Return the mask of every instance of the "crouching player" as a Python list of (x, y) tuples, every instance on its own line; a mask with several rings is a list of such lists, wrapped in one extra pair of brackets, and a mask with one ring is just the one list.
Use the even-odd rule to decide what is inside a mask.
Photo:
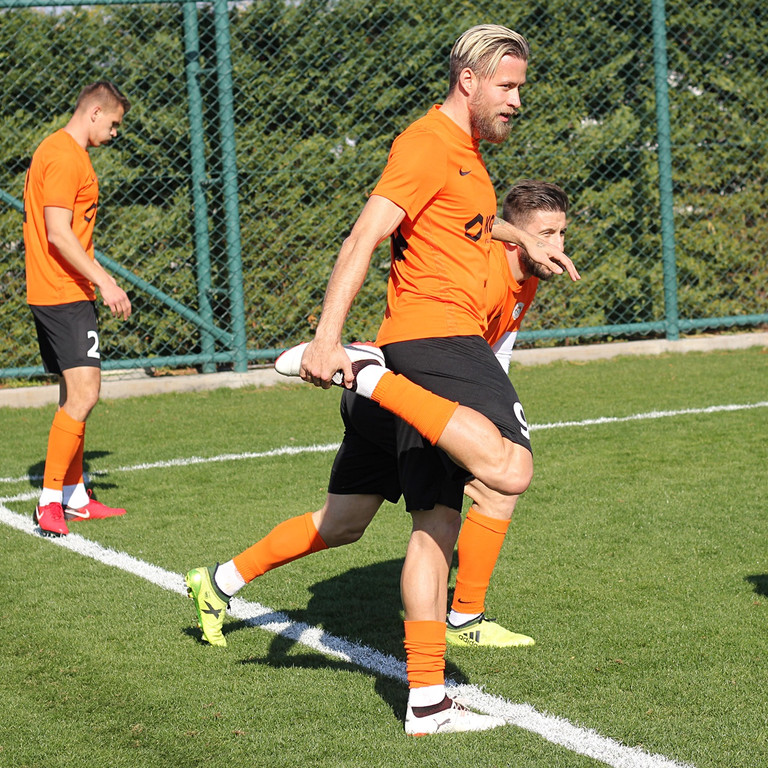
[[(493, 491), (476, 478), (466, 484), (465, 493), (473, 502), (465, 518), (458, 540), (458, 566), (452, 604), (447, 624), (446, 639), (449, 644), (500, 647), (534, 645), (532, 638), (510, 631), (485, 616), (485, 600), (490, 581), (518, 498)], [(524, 250), (516, 246), (492, 241), (490, 254), (491, 264), (488, 286), (488, 329), (485, 335), (503, 369), (508, 372), (511, 354), (522, 319), (533, 301), (540, 279), (548, 280), (553, 274), (547, 267), (532, 261)], [(522, 180), (512, 187), (503, 201), (503, 219), (563, 250), (567, 223), (568, 199), (566, 193), (555, 184), (537, 180)]]

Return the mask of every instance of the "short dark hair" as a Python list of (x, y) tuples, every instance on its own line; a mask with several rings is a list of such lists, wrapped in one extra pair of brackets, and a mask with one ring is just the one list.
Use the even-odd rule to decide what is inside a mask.
[(130, 103), (126, 96), (120, 91), (118, 87), (111, 82), (106, 80), (101, 80), (90, 84), (84, 87), (80, 92), (75, 107), (75, 111), (87, 104), (97, 101), (102, 101), (104, 106), (111, 107), (123, 106), (124, 114), (128, 112), (130, 108)]
[(515, 183), (505, 196), (503, 203), (503, 219), (523, 229), (532, 213), (540, 210), (567, 213), (569, 206), (569, 202), (566, 192), (554, 183), (538, 180), (524, 179)]

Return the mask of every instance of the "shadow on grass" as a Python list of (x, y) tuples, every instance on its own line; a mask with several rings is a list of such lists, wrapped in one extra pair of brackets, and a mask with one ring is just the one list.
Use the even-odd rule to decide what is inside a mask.
[[(395, 559), (351, 570), (327, 580), (316, 583), (311, 589), (312, 596), (305, 610), (284, 611), (292, 620), (321, 628), (329, 634), (372, 649), (404, 663), (403, 628), (399, 583), (403, 560)], [(397, 719), (404, 720), (407, 700), (407, 690), (402, 682), (351, 662), (325, 657), (315, 652), (301, 653), (299, 644), (293, 639), (278, 635), (272, 641), (267, 655), (262, 658), (253, 657), (243, 660), (243, 664), (268, 665), (277, 668), (319, 668), (361, 672), (376, 677), (376, 691), (390, 707)], [(447, 661), (445, 674), (457, 683), (466, 682), (465, 675), (454, 665)], [(253, 624), (243, 621), (224, 624), (226, 634)], [(390, 665), (389, 669), (397, 669), (397, 665)]]
[(745, 580), (753, 585), (755, 593), (768, 597), (768, 574), (762, 574), (758, 575), (752, 575), (745, 577)]

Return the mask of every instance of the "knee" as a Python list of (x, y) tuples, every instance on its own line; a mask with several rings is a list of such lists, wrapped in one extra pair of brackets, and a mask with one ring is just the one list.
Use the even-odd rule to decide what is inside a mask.
[(511, 495), (519, 496), (525, 492), (530, 485), (533, 475), (532, 466), (530, 470), (526, 469), (520, 469), (511, 480), (508, 492)]
[(360, 494), (341, 495), (329, 493), (324, 507), (313, 514), (313, 520), (319, 534), (328, 547), (336, 547), (356, 542), (361, 538), (383, 501), (383, 497), (374, 495)]
[(322, 520), (318, 528), (318, 533), (329, 548), (333, 548), (353, 543), (359, 540), (362, 536), (366, 529), (367, 525), (354, 519), (347, 519), (343, 517), (328, 516)]
[(345, 527), (335, 527), (321, 536), (329, 548), (333, 548), (354, 543), (362, 538), (365, 528), (347, 526)]
[(440, 525), (435, 528), (435, 538), (442, 546), (453, 547), (459, 537), (459, 532), (461, 529), (461, 516), (457, 510), (456, 515), (447, 515), (440, 520)]
[(70, 388), (68, 392), (66, 400), (63, 406), (70, 415), (80, 421), (85, 421), (99, 400), (99, 390), (90, 388), (75, 392)]
[(434, 509), (418, 516), (414, 515), (414, 530), (422, 530), (443, 549), (452, 549), (458, 537), (461, 525), (461, 513), (457, 510), (439, 505)]
[(499, 475), (497, 487), (494, 489), (502, 494), (510, 496), (518, 496), (524, 493), (530, 485), (533, 475), (533, 466), (531, 461), (526, 462), (516, 462), (510, 466), (507, 466)]
[(477, 480), (473, 480), (465, 486), (465, 495), (471, 499), (473, 508), (482, 515), (500, 520), (511, 520), (519, 496), (503, 494), (492, 490)]

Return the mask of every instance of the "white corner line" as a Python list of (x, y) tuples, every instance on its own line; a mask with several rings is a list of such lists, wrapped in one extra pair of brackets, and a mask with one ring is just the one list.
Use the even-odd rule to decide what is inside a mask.
[[(537, 734), (548, 741), (576, 753), (593, 758), (615, 768), (695, 768), (689, 764), (680, 763), (658, 754), (650, 754), (637, 747), (628, 747), (591, 729), (575, 725), (563, 718), (538, 712), (531, 705), (515, 703), (487, 693), (481, 687), (470, 685), (451, 685), (451, 691), (476, 711), (504, 716), (510, 724)], [(380, 676), (389, 677), (407, 685), (405, 664), (391, 656), (330, 634), (318, 627), (291, 620), (287, 615), (257, 603), (233, 597), (227, 613), (247, 624), (294, 641), (332, 658), (340, 659)], [(183, 576), (99, 544), (74, 533), (58, 538), (42, 538), (30, 515), (24, 516), (7, 509), (3, 499), (0, 503), (0, 522), (19, 531), (144, 579), (164, 589), (186, 596), (186, 587)]]

